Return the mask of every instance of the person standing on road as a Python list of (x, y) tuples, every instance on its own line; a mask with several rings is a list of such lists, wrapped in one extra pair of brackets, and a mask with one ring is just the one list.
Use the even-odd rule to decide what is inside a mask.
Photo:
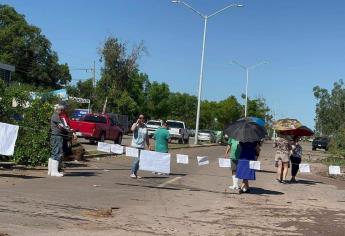
[(168, 130), (168, 126), (166, 121), (164, 121), (162, 127), (159, 127), (154, 133), (153, 137), (155, 141), (155, 151), (157, 152), (168, 153), (168, 144), (170, 137), (169, 131)]
[[(236, 172), (238, 163), (238, 161), (240, 154), (240, 148), (239, 141), (236, 140), (232, 138), (229, 138), (224, 157), (226, 158), (230, 158), (231, 160), (231, 171), (232, 173), (233, 185), (228, 187), (231, 189), (239, 189), (239, 180), (236, 176)], [(230, 151), (230, 156), (229, 154)]]
[(137, 175), (138, 169), (139, 169), (140, 153), (141, 150), (145, 149), (145, 142), (149, 150), (150, 146), (148, 132), (147, 128), (144, 122), (144, 115), (140, 113), (138, 120), (132, 125), (131, 130), (133, 132), (133, 136), (131, 144), (131, 147), (139, 149), (139, 153), (138, 157), (133, 157), (133, 160), (132, 164), (130, 177), (133, 178), (141, 178), (141, 177)]
[[(159, 127), (154, 133), (153, 137), (155, 141), (155, 151), (158, 152), (164, 153), (168, 153), (168, 145), (170, 137), (169, 131), (168, 130), (168, 126), (166, 121), (164, 121), (162, 127)], [(152, 172), (155, 174), (161, 175), (163, 173)]]
[(250, 169), (249, 162), (252, 161), (256, 160), (256, 157), (259, 156), (258, 151), (259, 150), (257, 146), (259, 145), (258, 142), (248, 142), (244, 143), (240, 142), (240, 146), (241, 150), (236, 172), (236, 177), (243, 180), (243, 181), (240, 187), (239, 193), (248, 193), (250, 192), (249, 185), (249, 180), (256, 180), (255, 170), (254, 169)]
[(277, 181), (281, 183), (286, 184), (287, 182), (287, 177), (290, 160), (289, 159), (291, 151), (291, 145), (289, 141), (287, 136), (285, 136), (279, 135), (279, 136), (275, 141), (273, 145), (274, 148), (277, 148), (275, 156), (275, 167), (277, 167)]
[(291, 164), (291, 176), (292, 176), (290, 181), (291, 183), (295, 183), (297, 182), (295, 178), (298, 172), (299, 168), (299, 164), (301, 163), (302, 151), (302, 147), (299, 143), (299, 138), (298, 136), (294, 136), (293, 138), (293, 142), (291, 146), (292, 150), (292, 155), (290, 156)]
[(64, 106), (60, 105), (57, 105), (53, 114), (51, 118), (51, 158), (49, 158), (48, 163), (48, 175), (54, 176), (57, 177), (62, 177), (63, 173), (58, 172), (59, 163), (62, 157), (63, 153), (63, 136), (65, 132), (66, 134), (67, 129), (64, 125), (59, 115), (60, 115), (63, 110), (64, 110)]

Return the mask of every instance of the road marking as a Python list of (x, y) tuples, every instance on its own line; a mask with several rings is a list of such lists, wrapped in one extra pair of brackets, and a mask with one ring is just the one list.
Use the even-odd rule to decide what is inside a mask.
[(157, 186), (158, 187), (165, 187), (165, 186), (174, 182), (182, 178), (183, 177), (174, 177), (176, 178), (167, 181)]

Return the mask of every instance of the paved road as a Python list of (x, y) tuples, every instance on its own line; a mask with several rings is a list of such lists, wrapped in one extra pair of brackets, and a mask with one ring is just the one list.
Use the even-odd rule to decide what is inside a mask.
[[(103, 158), (98, 161), (94, 159), (84, 163), (71, 163), (67, 171), (67, 176), (62, 178), (46, 177), (44, 170), (22, 171), (0, 171), (0, 233), (6, 233), (11, 236), (16, 235), (164, 235), (342, 235), (345, 229), (345, 189), (344, 182), (314, 175), (301, 175), (302, 179), (298, 184), (284, 185), (274, 182), (273, 153), (270, 143), (263, 146), (261, 158), (264, 171), (257, 172), (257, 181), (251, 183), (254, 193), (241, 195), (226, 188), (231, 182), (230, 171), (217, 166), (217, 158), (223, 155), (224, 147), (218, 146), (213, 147), (173, 150), (171, 154), (181, 153), (191, 155), (190, 165), (177, 165), (174, 156), (172, 162), (172, 174), (168, 177), (160, 176), (145, 172), (140, 173), (144, 178), (140, 180), (129, 179), (130, 158), (124, 157)], [(195, 159), (196, 155), (209, 155), (210, 165), (198, 167)], [(312, 171), (322, 170), (322, 166), (313, 163)], [(314, 152), (315, 156), (322, 156), (322, 152)], [(106, 210), (112, 208), (111, 218)]]

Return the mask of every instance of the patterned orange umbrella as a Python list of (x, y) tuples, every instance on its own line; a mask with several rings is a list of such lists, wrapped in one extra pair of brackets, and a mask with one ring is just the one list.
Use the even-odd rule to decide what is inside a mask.
[(302, 126), (302, 123), (296, 119), (282, 119), (278, 120), (274, 123), (273, 128), (278, 131), (281, 131), (294, 130)]

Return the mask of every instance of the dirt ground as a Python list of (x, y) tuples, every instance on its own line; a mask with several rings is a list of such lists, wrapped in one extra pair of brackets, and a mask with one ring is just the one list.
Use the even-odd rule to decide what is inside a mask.
[[(116, 156), (79, 162), (68, 163), (65, 177), (59, 178), (47, 177), (45, 169), (27, 170), (0, 170), (0, 235), (12, 236), (17, 235), (64, 235), (68, 236), (91, 235), (259, 235), (344, 235), (345, 227), (345, 181), (323, 176), (328, 167), (313, 162), (317, 159), (322, 159), (326, 153), (319, 151), (311, 152), (309, 143), (304, 146), (305, 153), (304, 162), (311, 163), (311, 174), (299, 174), (298, 183), (285, 185), (276, 182), (273, 161), (273, 150), (270, 143), (264, 145), (261, 155), (262, 171), (257, 172), (257, 180), (251, 182), (252, 194), (240, 194), (227, 188), (232, 183), (230, 170), (218, 167), (218, 158), (223, 156), (225, 147), (221, 146), (172, 150), (172, 174), (168, 177), (145, 172), (139, 172), (143, 179), (135, 180), (129, 178), (130, 158)], [(175, 153), (190, 155), (190, 163), (186, 165), (176, 164)], [(196, 160), (196, 155), (209, 156), (210, 165), (198, 167)]]

